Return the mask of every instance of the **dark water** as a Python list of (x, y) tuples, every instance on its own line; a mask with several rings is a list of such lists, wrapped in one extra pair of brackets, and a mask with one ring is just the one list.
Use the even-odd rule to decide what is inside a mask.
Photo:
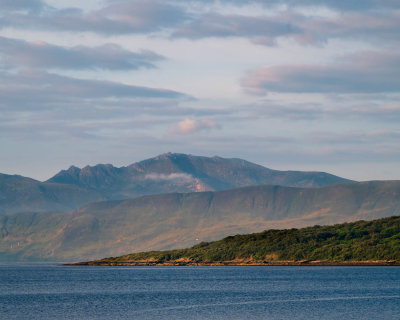
[(0, 265), (0, 319), (200, 319), (379, 319), (400, 319), (400, 267), (395, 267), (139, 267), (75, 267), (53, 266), (20, 266)]

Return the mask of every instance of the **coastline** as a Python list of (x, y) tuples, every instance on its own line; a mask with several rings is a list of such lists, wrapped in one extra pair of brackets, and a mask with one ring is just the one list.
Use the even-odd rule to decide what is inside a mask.
[(322, 260), (312, 261), (308, 260), (292, 261), (239, 261), (235, 260), (231, 261), (213, 262), (202, 261), (184, 260), (183, 259), (167, 261), (144, 260), (140, 261), (114, 261), (105, 259), (101, 260), (62, 264), (66, 266), (156, 266), (230, 266), (400, 266), (400, 261), (383, 260), (371, 261), (326, 261)]

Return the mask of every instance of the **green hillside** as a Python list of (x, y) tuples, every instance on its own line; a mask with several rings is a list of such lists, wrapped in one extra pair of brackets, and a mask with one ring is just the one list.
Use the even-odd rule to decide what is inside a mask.
[(377, 260), (386, 261), (391, 260), (400, 261), (400, 216), (387, 218), (371, 221), (360, 221), (329, 226), (316, 226), (299, 229), (271, 230), (253, 234), (230, 236), (216, 242), (203, 242), (188, 249), (145, 252), (104, 259), (103, 262), (142, 261), (146, 260), (161, 263), (178, 260), (214, 263), (245, 260), (254, 262), (261, 261), (274, 261), (323, 260), (336, 262), (353, 261), (372, 261)]

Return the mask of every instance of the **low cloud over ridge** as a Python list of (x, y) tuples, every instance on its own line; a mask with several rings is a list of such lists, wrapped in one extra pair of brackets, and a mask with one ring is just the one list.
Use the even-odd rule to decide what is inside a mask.
[(164, 174), (156, 173), (152, 173), (150, 174), (146, 174), (144, 178), (145, 179), (157, 181), (161, 181), (180, 180), (189, 180), (189, 181), (194, 179), (192, 175), (184, 173), (178, 173)]

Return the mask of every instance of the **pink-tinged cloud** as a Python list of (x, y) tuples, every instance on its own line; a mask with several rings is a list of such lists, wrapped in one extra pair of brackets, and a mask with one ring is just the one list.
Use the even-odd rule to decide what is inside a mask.
[(187, 134), (192, 134), (199, 131), (219, 128), (219, 127), (214, 121), (207, 119), (195, 120), (188, 117), (187, 117), (176, 125), (172, 127), (169, 129), (169, 133), (182, 134), (186, 135)]
[(264, 95), (270, 92), (316, 93), (391, 93), (400, 92), (400, 51), (377, 51), (375, 52), (365, 52), (341, 57), (336, 61), (328, 65), (292, 65), (270, 66), (263, 66), (250, 71), (242, 80), (241, 84), (248, 93)]

